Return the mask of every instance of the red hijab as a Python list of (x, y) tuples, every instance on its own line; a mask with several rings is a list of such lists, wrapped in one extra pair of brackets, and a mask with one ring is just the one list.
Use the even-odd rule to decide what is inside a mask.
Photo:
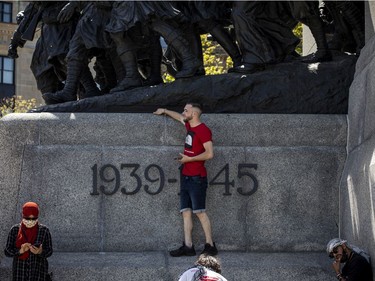
[[(21, 221), (21, 225), (16, 239), (16, 248), (20, 249), (22, 244), (27, 243), (29, 243), (34, 244), (37, 237), (38, 231), (38, 224), (31, 228), (27, 228)], [(31, 216), (34, 216), (34, 218), (37, 218), (39, 213), (39, 207), (36, 203), (32, 202), (28, 202), (23, 205), (22, 214), (23, 218), (27, 218)], [(19, 259), (26, 260), (29, 256), (29, 251), (27, 251), (18, 257), (21, 258)]]

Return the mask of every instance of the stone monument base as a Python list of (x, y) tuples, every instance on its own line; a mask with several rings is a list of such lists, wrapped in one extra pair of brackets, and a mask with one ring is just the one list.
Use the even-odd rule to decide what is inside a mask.
[[(74, 276), (83, 276), (77, 280), (103, 280), (103, 273), (110, 280), (124, 280), (125, 276), (135, 276), (133, 280), (144, 280), (156, 270), (154, 280), (174, 280), (177, 275), (192, 264), (195, 258), (170, 259), (167, 251), (180, 246), (183, 238), (181, 216), (179, 212), (179, 163), (174, 159), (183, 149), (185, 131), (183, 126), (170, 118), (147, 114), (49, 113), (9, 114), (0, 120), (0, 144), (3, 149), (0, 155), (0, 210), (0, 245), (5, 245), (8, 232), (13, 224), (20, 222), (20, 209), (25, 201), (37, 201), (41, 208), (40, 221), (50, 227), (55, 253), (50, 260), (51, 267), (56, 273), (56, 280), (67, 280)], [(209, 181), (207, 211), (212, 223), (213, 236), (229, 280), (238, 280), (238, 276), (244, 276), (245, 280), (273, 280), (281, 276), (283, 280), (327, 280), (327, 272), (322, 265), (323, 250), (327, 241), (338, 234), (338, 186), (346, 155), (346, 115), (214, 114), (203, 114), (202, 119), (213, 131), (215, 158), (207, 162)], [(202, 229), (195, 217), (193, 238), (197, 251), (201, 251), (205, 242)], [(0, 253), (1, 267), (0, 278), (9, 273), (10, 261)]]

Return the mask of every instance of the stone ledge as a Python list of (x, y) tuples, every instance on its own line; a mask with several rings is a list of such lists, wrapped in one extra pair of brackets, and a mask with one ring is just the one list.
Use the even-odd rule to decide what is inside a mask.
[[(72, 280), (89, 281), (97, 281), (138, 280), (169, 281), (176, 280), (183, 271), (192, 266), (197, 257), (189, 257), (173, 258), (169, 256), (167, 252), (157, 251), (153, 252), (119, 252), (89, 253), (55, 252), (49, 260), (50, 269), (54, 274), (55, 280), (64, 281)], [(229, 280), (248, 280), (267, 281), (276, 280), (293, 281), (297, 280), (320, 281), (333, 280), (334, 275), (330, 268), (330, 261), (324, 252), (277, 253), (255, 253), (233, 252), (219, 252), (219, 257), (222, 264), (222, 274)], [(0, 281), (11, 281), (11, 258), (3, 258), (0, 265)]]
[[(27, 113), (23, 114), (9, 114), (0, 120), (0, 130), (4, 130), (8, 138), (14, 138), (17, 143), (24, 142), (31, 145), (80, 145), (119, 146), (161, 146), (168, 145), (181, 146), (185, 135), (185, 130), (181, 125), (167, 117), (155, 116), (150, 113), (136, 114), (129, 113), (125, 114), (117, 113), (108, 114), (98, 113)], [(204, 114), (201, 119), (212, 129), (215, 146), (255, 146), (259, 147), (274, 146), (345, 146), (347, 132), (346, 115), (310, 115), (274, 114)]]

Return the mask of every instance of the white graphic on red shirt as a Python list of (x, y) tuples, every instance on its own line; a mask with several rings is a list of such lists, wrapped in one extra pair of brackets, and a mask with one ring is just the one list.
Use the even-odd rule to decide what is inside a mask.
[(192, 136), (188, 134), (186, 137), (185, 142), (185, 143), (191, 147), (192, 145)]

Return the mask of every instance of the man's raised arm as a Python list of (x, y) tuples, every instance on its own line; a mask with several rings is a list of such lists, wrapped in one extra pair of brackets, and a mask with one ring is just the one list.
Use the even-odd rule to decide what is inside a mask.
[(152, 114), (159, 115), (166, 115), (184, 124), (183, 115), (177, 112), (169, 110), (165, 108), (159, 108)]

